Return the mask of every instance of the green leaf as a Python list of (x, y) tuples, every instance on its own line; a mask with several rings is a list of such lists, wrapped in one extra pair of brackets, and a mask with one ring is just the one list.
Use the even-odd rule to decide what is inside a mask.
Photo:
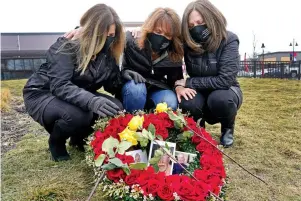
[(121, 167), (124, 166), (124, 165), (120, 159), (118, 158), (111, 158), (113, 159), (109, 159), (109, 162), (117, 166), (117, 167)]
[(116, 155), (115, 154), (113, 150), (113, 148), (117, 147), (119, 145), (119, 141), (111, 136), (105, 140), (102, 145), (102, 150), (108, 153), (109, 157), (112, 158)]
[(117, 168), (117, 166), (112, 163), (108, 163), (108, 164), (103, 165), (101, 168), (105, 170), (111, 170)]
[(183, 137), (187, 139), (191, 138), (193, 136), (193, 132), (189, 131), (184, 131), (183, 133)]
[(121, 167), (126, 174), (129, 175), (131, 172), (128, 166), (126, 165), (125, 165)]
[(149, 124), (148, 129), (148, 131), (152, 133), (154, 136), (156, 132), (155, 126), (153, 124)]
[(149, 142), (148, 138), (143, 136), (141, 132), (137, 132), (133, 134), (135, 135), (134, 136), (140, 143), (141, 147), (146, 147), (148, 144), (148, 140)]
[(166, 113), (170, 116), (169, 117), (172, 121), (176, 121), (180, 119), (177, 115), (172, 112), (174, 111), (169, 111)]
[(130, 169), (134, 169), (143, 170), (147, 168), (147, 163), (131, 163), (130, 165)]
[(127, 141), (122, 141), (118, 146), (118, 153), (120, 154), (124, 154), (126, 150), (130, 148), (132, 145), (132, 143)]
[(176, 120), (178, 121), (174, 121), (174, 127), (179, 130), (183, 128), (183, 122), (182, 124), (181, 120)]
[(159, 158), (163, 156), (163, 151), (161, 149), (157, 149), (155, 152), (154, 157), (157, 157), (155, 158), (159, 157)]
[(95, 161), (95, 165), (96, 167), (100, 167), (103, 163), (106, 157), (106, 155), (104, 154), (100, 154), (102, 155), (99, 155), (97, 159)]
[(158, 164), (157, 163), (152, 165), (155, 171), (156, 172), (160, 171), (159, 170)]
[(157, 164), (160, 160), (161, 157), (156, 158), (158, 157), (153, 157), (155, 158), (151, 158), (149, 161), (149, 163), (153, 165), (153, 164)]
[(156, 135), (156, 139), (157, 138), (161, 141), (163, 141), (163, 139), (161, 135)]

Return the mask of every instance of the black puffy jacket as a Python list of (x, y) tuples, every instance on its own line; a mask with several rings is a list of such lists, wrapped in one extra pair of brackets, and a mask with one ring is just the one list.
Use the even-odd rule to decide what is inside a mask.
[(120, 87), (121, 79), (119, 66), (116, 64), (115, 59), (108, 54), (100, 53), (97, 55), (95, 60), (91, 60), (87, 68), (82, 75), (81, 70), (77, 70), (76, 54), (73, 47), (70, 45), (67, 49), (71, 52), (65, 52), (67, 51), (57, 53), (58, 49), (68, 39), (61, 37), (47, 50), (47, 63), (41, 65), (38, 71), (31, 76), (27, 82), (23, 90), (23, 95), (26, 108), (28, 112), (33, 118), (39, 122), (41, 122), (42, 114), (45, 107), (54, 97), (56, 97), (71, 104), (75, 105), (87, 111), (89, 102), (96, 95), (92, 94), (102, 87), (107, 91), (113, 94), (117, 93)]
[(151, 49), (150, 44), (146, 39), (145, 44), (145, 48), (141, 49), (137, 46), (136, 41), (129, 30), (126, 34), (127, 41), (126, 46), (124, 53), (123, 60), (123, 70), (127, 69), (132, 70), (139, 73), (145, 78), (147, 83), (163, 89), (173, 89), (174, 83), (178, 80), (183, 78), (182, 66), (182, 62), (173, 62), (169, 59), (168, 54), (166, 57), (162, 56), (163, 58), (156, 63), (152, 61), (151, 56)]
[(204, 52), (206, 53), (201, 54), (191, 50), (189, 47), (185, 47), (184, 52), (184, 59), (186, 66), (186, 70), (190, 77), (186, 81), (186, 87), (187, 87), (199, 90), (207, 90), (228, 89), (232, 89), (239, 97), (240, 101), (242, 101), (242, 95), (239, 84), (236, 77), (238, 72), (239, 66), (239, 41), (238, 36), (231, 32), (226, 32), (228, 33), (228, 37), (222, 41), (219, 47), (216, 52), (212, 53)]

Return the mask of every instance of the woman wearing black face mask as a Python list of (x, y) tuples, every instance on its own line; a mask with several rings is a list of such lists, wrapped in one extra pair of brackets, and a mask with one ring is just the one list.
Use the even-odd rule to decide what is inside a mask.
[(75, 146), (83, 151), (84, 138), (93, 131), (91, 127), (98, 117), (114, 116), (123, 108), (121, 102), (114, 98), (95, 92), (102, 87), (113, 94), (118, 93), (117, 88), (120, 84), (121, 76), (118, 64), (120, 56), (124, 48), (125, 36), (121, 22), (118, 16), (114, 10), (104, 4), (98, 4), (89, 9), (83, 16), (80, 21), (81, 29), (71, 40), (63, 37), (59, 38), (50, 48), (47, 53), (47, 63), (41, 65), (40, 69), (30, 77), (23, 90), (24, 101), (27, 111), (32, 118), (43, 126), (50, 133), (49, 143), (49, 147), (52, 157), (55, 161), (68, 160), (70, 157), (66, 149), (66, 139), (70, 137), (70, 145)]
[[(179, 16), (172, 9), (166, 8), (159, 8), (154, 11), (144, 23), (141, 30), (141, 37), (135, 39), (129, 31), (126, 35), (127, 42), (123, 58), (123, 76), (128, 82), (123, 86), (122, 91), (123, 106), (127, 111), (132, 112), (137, 110), (150, 109), (154, 107), (157, 103), (166, 102), (171, 109), (176, 109), (178, 105), (177, 99), (173, 89), (175, 81), (183, 78), (182, 67), (183, 49), (181, 41), (180, 20)], [(194, 90), (189, 90), (193, 94)]]
[[(239, 65), (239, 41), (237, 36), (233, 33), (226, 31), (226, 20), (219, 10), (207, 0), (198, 0), (189, 4), (184, 12), (182, 24), (182, 33), (185, 46), (184, 51), (184, 59), (188, 73), (190, 78), (176, 81), (176, 92), (182, 109), (191, 113), (196, 120), (202, 117), (201, 126), (205, 126), (205, 121), (210, 124), (221, 123), (221, 135), (220, 142), (224, 147), (228, 147), (232, 146), (233, 142), (234, 127), (236, 114), (242, 103), (242, 93), (240, 89), (239, 84), (236, 78)], [(197, 91), (196, 96), (187, 100), (182, 98), (184, 90), (188, 88), (193, 89)]]

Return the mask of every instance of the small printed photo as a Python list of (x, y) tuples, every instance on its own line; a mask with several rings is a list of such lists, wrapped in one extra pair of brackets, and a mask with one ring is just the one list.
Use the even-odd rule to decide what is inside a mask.
[[(173, 162), (169, 155), (163, 152), (163, 155), (158, 163), (159, 171), (161, 172), (165, 172), (165, 175), (170, 175), (172, 174), (173, 166)], [(176, 143), (167, 142), (163, 141), (158, 141), (157, 140), (158, 144), (157, 143), (153, 141), (151, 144), (150, 149), (149, 160), (154, 157), (155, 153), (155, 151), (161, 148), (160, 146), (165, 147), (165, 144), (166, 142), (170, 150), (171, 155), (174, 157), (175, 157)]]
[(142, 151), (141, 149), (137, 150), (131, 151), (124, 153), (127, 155), (131, 155), (133, 157), (135, 162), (133, 163), (148, 163), (147, 155), (146, 151)]
[(188, 167), (190, 162), (194, 161), (194, 159), (198, 155), (185, 152), (176, 151), (175, 154), (176, 158), (178, 162), (174, 162), (173, 170), (172, 174), (182, 174), (186, 171), (183, 169)]

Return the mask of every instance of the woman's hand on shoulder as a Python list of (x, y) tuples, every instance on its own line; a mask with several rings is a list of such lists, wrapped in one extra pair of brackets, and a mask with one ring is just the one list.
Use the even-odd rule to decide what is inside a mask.
[(184, 97), (185, 99), (186, 100), (193, 99), (197, 93), (194, 89), (189, 88), (185, 88), (185, 87), (179, 85), (179, 87), (178, 85), (175, 89), (177, 97), (179, 103), (181, 103), (181, 98)]
[(67, 38), (68, 39), (74, 40), (78, 39), (81, 32), (81, 27), (78, 28), (65, 33), (63, 37)]

